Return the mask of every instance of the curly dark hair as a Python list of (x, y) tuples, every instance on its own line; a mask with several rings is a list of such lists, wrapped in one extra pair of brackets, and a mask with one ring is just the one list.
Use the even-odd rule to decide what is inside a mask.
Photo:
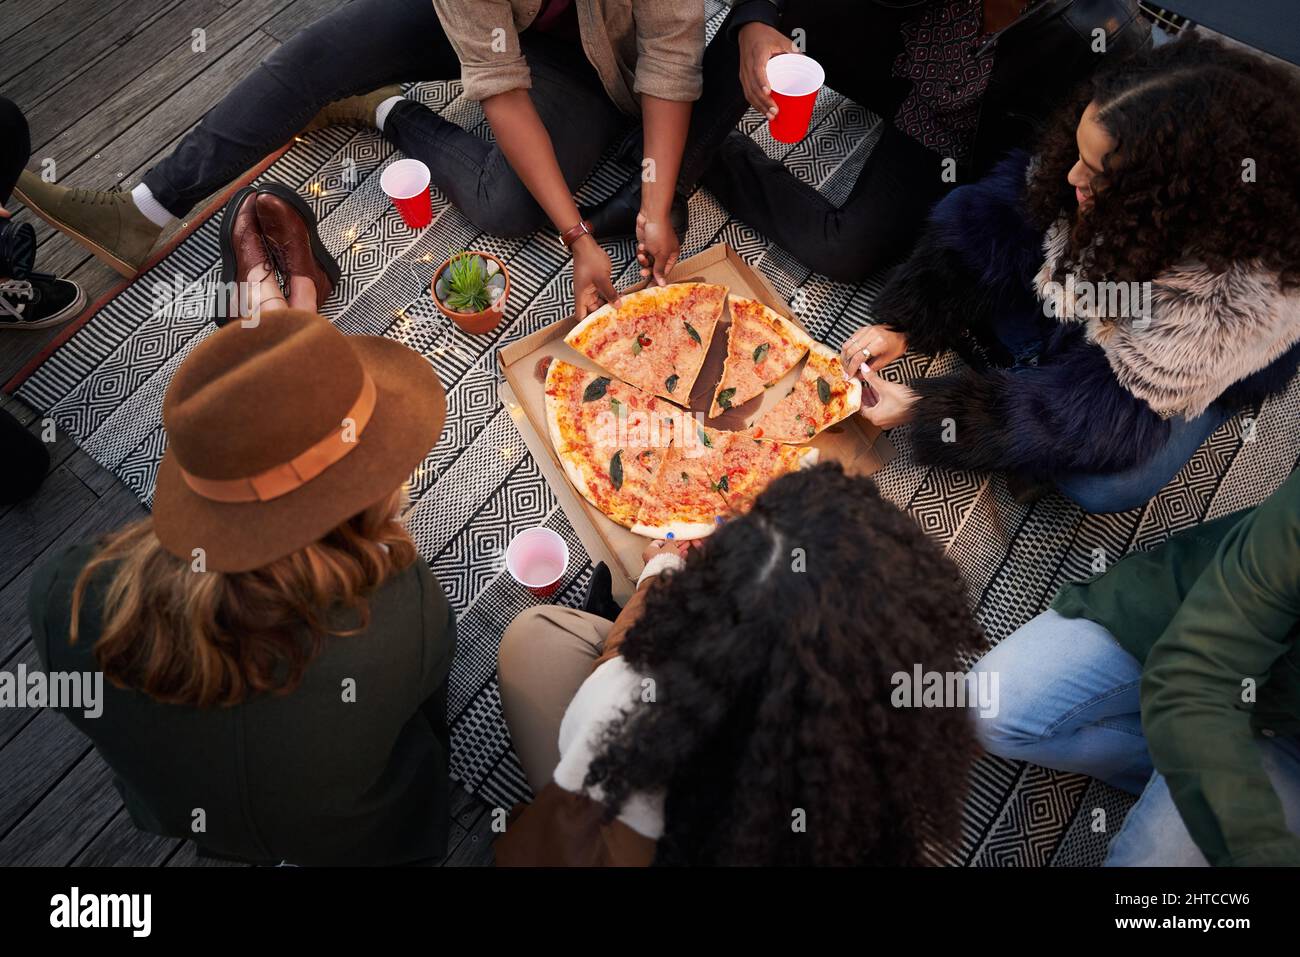
[[(1148, 281), (1186, 257), (1198, 259), (1215, 271), (1252, 259), (1280, 275), (1284, 289), (1300, 285), (1300, 192), (1294, 170), (1300, 151), (1300, 81), (1284, 66), (1242, 49), (1187, 32), (1177, 40), (1098, 69), (1045, 133), (1026, 197), (1032, 218), (1044, 229), (1064, 213), (1073, 219), (1070, 243), (1058, 281), (1069, 268), (1093, 280)], [(1089, 101), (1097, 102), (1100, 121), (1118, 144), (1094, 181), (1095, 195), (1091, 208), (1080, 214), (1067, 173), (1078, 157), (1075, 129)], [(1255, 182), (1243, 182), (1243, 161), (1254, 160)]]
[[(846, 475), (838, 464), (825, 464), (775, 480), (744, 516), (730, 521), (690, 554), (685, 568), (650, 588), (642, 614), (620, 649), (628, 664), (655, 680), (656, 701), (638, 706), (610, 726), (586, 777), (587, 788), (598, 786), (611, 818), (634, 792), (665, 794), (665, 829), (657, 847), (656, 864), (903, 865), (926, 863), (957, 836), (967, 775), (976, 747), (968, 714), (960, 708), (910, 709), (891, 705), (892, 676), (920, 664), (926, 671), (961, 672), (960, 657), (981, 644), (958, 569), (905, 513), (880, 498), (873, 481)], [(794, 830), (797, 808), (805, 812), (806, 832)]]

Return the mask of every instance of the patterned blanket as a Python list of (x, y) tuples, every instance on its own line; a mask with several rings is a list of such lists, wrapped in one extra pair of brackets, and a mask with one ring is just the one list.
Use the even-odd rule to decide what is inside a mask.
[[(427, 356), (446, 386), (449, 408), (445, 431), (412, 480), (408, 527), (450, 596), (461, 623), (449, 701), (453, 732), (452, 775), (487, 802), (507, 807), (529, 795), (503, 721), (495, 674), (496, 648), (504, 626), (533, 600), (504, 574), (503, 550), (515, 532), (540, 523), (566, 536), (572, 554), (571, 577), (554, 601), (571, 604), (580, 600), (591, 572), (590, 561), (498, 399), (496, 349), (567, 315), (572, 304), (568, 254), (549, 233), (508, 241), (480, 233), (435, 190), (433, 226), (418, 233), (405, 228), (379, 188), (379, 175), (396, 153), (376, 132), (335, 128), (307, 134), (259, 177), (296, 187), (319, 215), (321, 239), (341, 263), (343, 278), (323, 312), (345, 332), (393, 337)], [(1153, 547), (1175, 531), (1261, 500), (1286, 477), (1300, 453), (1300, 384), (1256, 413), (1253, 430), (1238, 418), (1220, 429), (1149, 506), (1116, 516), (1086, 516), (1057, 495), (1026, 507), (1013, 502), (1000, 478), (922, 468), (911, 461), (906, 427), (891, 436), (900, 453), (877, 477), (884, 494), (914, 517), (962, 566), (979, 620), (994, 643), (1045, 607), (1061, 583), (1088, 575), (1098, 553), (1112, 561), (1130, 550)], [(208, 292), (219, 277), (218, 220), (210, 217), (158, 264), (106, 304), (19, 387), (19, 397), (56, 420), (92, 457), (119, 476), (148, 505), (162, 451), (161, 401), (173, 370), (210, 333)], [(1132, 799), (1090, 779), (987, 758), (974, 770), (957, 864), (1098, 864)], [(766, 275), (821, 340), (836, 346), (870, 317), (878, 280), (850, 286), (813, 273), (726, 213), (703, 188), (690, 197), (691, 224), (683, 256), (726, 242)], [(793, 147), (773, 142), (756, 112), (747, 113), (741, 128), (803, 180), (838, 202), (845, 197), (874, 142), (877, 118), (829, 89), (818, 97), (810, 136)], [(465, 247), (486, 249), (508, 263), (513, 284), (507, 319), (492, 335), (470, 338), (440, 318), (427, 292), (432, 271), (450, 253)], [(412, 86), (407, 93), (466, 128), (491, 136), (477, 104), (464, 99), (456, 82)], [(632, 171), (610, 155), (581, 189), (583, 203), (609, 195)], [(957, 360), (907, 357), (889, 372), (897, 379), (947, 372)], [(621, 287), (637, 281), (631, 241), (608, 245)], [(710, 0), (709, 33), (716, 32), (726, 8)], [(1106, 809), (1106, 830), (1093, 830), (1094, 808)]]

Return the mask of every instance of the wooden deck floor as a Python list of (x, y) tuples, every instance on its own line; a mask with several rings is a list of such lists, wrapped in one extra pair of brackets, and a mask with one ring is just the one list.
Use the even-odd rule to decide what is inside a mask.
[[(24, 109), (31, 127), (33, 151), (29, 166), (37, 170), (45, 156), (56, 159), (59, 181), (71, 186), (130, 188), (257, 61), (306, 24), (348, 0), (4, 0), (0, 17), (0, 92)], [(108, 768), (83, 737), (56, 713), (21, 709), (0, 709), (0, 864), (182, 866), (199, 864), (191, 843), (146, 835), (133, 827), (112, 784)], [(146, 513), (133, 494), (65, 437), (52, 446), (51, 470), (41, 490), (29, 501), (0, 510), (0, 670), (13, 672), (20, 663), (36, 664), (26, 620), (26, 596), (34, 566), (58, 548), (99, 535)], [(36, 268), (79, 281), (92, 303), (120, 281), (116, 273), (14, 202), (17, 219), (32, 221), (40, 238)], [(479, 865), (491, 863), (490, 818), (486, 806), (454, 786), (452, 834), (445, 865)], [(0, 383), (8, 380), (60, 332), (56, 329), (4, 334), (0, 341)], [(0, 397), (0, 405), (36, 432), (41, 425), (34, 412), (10, 397)], [(206, 33), (206, 53), (192, 51), (193, 30)]]

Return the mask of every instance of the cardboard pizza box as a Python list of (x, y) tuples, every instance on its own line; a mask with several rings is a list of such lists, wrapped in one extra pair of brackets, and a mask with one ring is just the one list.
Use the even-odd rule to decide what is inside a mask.
[[(502, 347), (496, 355), (504, 380), (498, 392), (531, 453), (593, 561), (604, 561), (612, 570), (615, 596), (623, 601), (631, 593), (642, 567), (641, 554), (648, 540), (617, 524), (585, 500), (568, 481), (550, 440), (545, 417), (544, 383), (547, 360), (557, 358), (593, 371), (604, 371), (562, 341), (577, 322), (572, 315)], [(750, 267), (733, 249), (723, 243), (679, 262), (669, 275), (672, 282), (697, 281), (726, 285), (733, 295), (758, 300), (805, 328), (762, 274)], [(877, 428), (856, 415), (818, 435), (808, 444), (819, 449), (821, 461), (839, 461), (850, 474), (872, 475), (891, 459), (895, 450)], [(731, 320), (727, 310), (716, 332), (690, 399), (690, 410), (707, 416), (726, 354), (726, 327)], [(721, 429), (742, 429), (782, 398), (802, 372), (802, 361), (764, 394), (706, 423)], [(645, 287), (643, 282), (627, 292)]]

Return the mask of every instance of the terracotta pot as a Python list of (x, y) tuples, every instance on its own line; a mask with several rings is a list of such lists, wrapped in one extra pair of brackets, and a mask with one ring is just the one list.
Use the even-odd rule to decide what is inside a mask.
[(503, 262), (491, 254), (479, 251), (469, 250), (468, 253), (489, 262), (495, 263), (505, 280), (504, 288), (495, 302), (487, 309), (473, 313), (458, 312), (447, 307), (441, 300), (437, 293), (437, 285), (440, 278), (450, 265), (451, 260), (446, 261), (435, 273), (431, 281), (430, 293), (437, 308), (467, 333), (477, 335), (488, 333), (497, 327), (503, 318), (510, 291), (510, 278), (508, 270)]

